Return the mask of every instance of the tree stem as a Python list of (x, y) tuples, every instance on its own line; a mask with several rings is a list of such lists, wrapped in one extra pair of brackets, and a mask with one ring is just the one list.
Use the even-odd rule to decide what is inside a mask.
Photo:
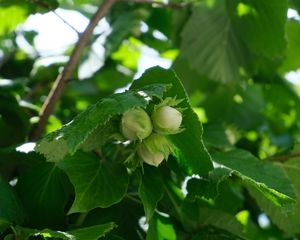
[(79, 60), (81, 54), (89, 39), (98, 23), (107, 13), (116, 1), (117, 0), (105, 0), (100, 6), (97, 11), (92, 18), (89, 24), (81, 35), (78, 42), (74, 48), (69, 60), (64, 69), (57, 77), (50, 92), (47, 97), (43, 105), (39, 114), (40, 118), (37, 126), (34, 130), (29, 140), (37, 140), (42, 134), (47, 123), (49, 117), (53, 111), (56, 103), (61, 96), (67, 84), (70, 79), (75, 68)]

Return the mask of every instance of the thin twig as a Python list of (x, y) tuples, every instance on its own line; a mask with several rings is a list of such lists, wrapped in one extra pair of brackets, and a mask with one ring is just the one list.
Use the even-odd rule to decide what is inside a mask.
[(75, 68), (79, 60), (81, 54), (83, 50), (99, 21), (105, 16), (112, 6), (117, 0), (105, 0), (100, 6), (97, 11), (92, 18), (89, 24), (81, 35), (78, 42), (74, 48), (69, 60), (62, 73), (58, 75), (51, 90), (46, 99), (41, 109), (40, 114), (40, 119), (37, 126), (34, 131), (31, 137), (31, 140), (35, 140), (40, 137), (47, 123), (49, 117), (53, 111), (56, 103), (62, 94), (67, 83), (70, 79)]
[(81, 33), (72, 25), (56, 12), (55, 9), (54, 9), (48, 4), (44, 2), (42, 2), (39, 0), (32, 0), (32, 2), (39, 6), (48, 10), (49, 11), (50, 11), (64, 23), (74, 31), (75, 31), (78, 36), (80, 36)]
[(292, 158), (300, 157), (300, 153), (292, 153), (292, 154), (277, 156), (275, 156), (267, 158), (267, 160), (277, 162), (283, 162), (288, 160)]
[(76, 32), (76, 33), (79, 37), (81, 33), (73, 26), (61, 16), (55, 11), (56, 10), (52, 11), (53, 15), (54, 13), (55, 15), (56, 16), (68, 26), (75, 32)]
[(156, 5), (164, 8), (179, 9), (181, 9), (187, 6), (189, 4), (181, 3), (174, 3), (168, 2), (170, 3), (165, 3), (160, 1), (144, 0), (123, 0), (123, 1), (131, 3), (144, 4)]

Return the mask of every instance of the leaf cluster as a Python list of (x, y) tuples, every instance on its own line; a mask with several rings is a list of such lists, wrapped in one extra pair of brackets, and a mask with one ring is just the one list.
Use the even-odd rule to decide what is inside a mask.
[[(144, 1), (118, 1), (99, 24), (82, 55), (66, 89), (49, 119), (43, 135), (37, 142), (31, 142), (31, 136), (39, 119), (39, 114), (57, 76), (67, 61), (75, 44), (71, 43), (65, 48), (50, 53), (39, 48), (39, 31), (27, 30), (23, 24), (35, 14), (59, 14), (61, 9), (74, 11), (89, 20), (100, 2), (92, 0), (0, 0), (0, 239), (63, 239), (67, 240), (126, 239), (251, 239), (300, 239), (299, 129), (300, 115), (300, 94), (298, 81), (290, 76), (299, 77), (300, 59), (300, 39), (299, 2), (291, 0), (257, 0), (171, 1), (167, 4)], [(182, 110), (184, 131), (167, 137), (175, 148), (170, 157), (157, 168), (145, 164), (135, 155), (135, 142), (125, 142), (120, 132), (120, 120), (123, 113), (138, 106), (150, 112), (165, 99), (180, 99), (176, 106)], [(155, 65), (161, 62), (171, 65), (169, 69), (154, 67), (144, 72), (143, 66), (150, 59)], [(67, 28), (69, 23), (61, 21)], [(52, 40), (61, 37), (54, 35)]]

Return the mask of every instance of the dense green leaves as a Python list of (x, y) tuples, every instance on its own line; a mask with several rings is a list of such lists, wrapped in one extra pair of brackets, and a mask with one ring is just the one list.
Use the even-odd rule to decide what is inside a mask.
[(128, 184), (128, 175), (125, 167), (121, 165), (99, 157), (96, 155), (79, 152), (76, 154), (66, 158), (59, 163), (59, 167), (63, 169), (68, 175), (71, 181), (74, 186), (76, 195), (75, 200), (69, 212), (70, 213), (88, 211), (97, 207), (102, 207), (104, 208), (120, 201), (124, 196), (126, 192)]
[[(238, 0), (176, 1), (153, 3), (116, 1), (96, 27), (80, 57), (63, 93), (59, 98), (43, 131), (48, 135), (40, 137), (38, 143), (29, 143), (39, 120), (39, 112), (57, 77), (70, 58), (71, 51), (79, 46), (74, 40), (86, 35), (78, 33), (85, 27), (79, 21), (83, 15), (89, 19), (105, 1), (87, 0), (0, 0), (0, 239), (96, 240), (100, 238), (116, 240), (129, 239), (235, 239), (276, 240), (299, 238), (299, 158), (300, 121), (299, 62), (300, 30), (299, 3), (295, 0)], [(123, 113), (132, 108), (141, 107), (151, 117), (157, 104), (169, 97), (178, 99), (178, 107), (183, 116), (182, 132), (165, 136), (172, 148), (169, 158), (156, 167), (151, 167), (139, 158), (137, 151), (140, 141), (126, 141), (120, 130), (120, 121)], [(41, 42), (56, 16), (62, 20), (54, 28), (73, 28), (73, 36), (54, 34)], [(52, 49), (52, 44), (65, 40), (67, 44), (61, 49)], [(167, 70), (157, 67), (148, 70), (143, 74), (145, 69), (155, 64), (173, 68)], [(37, 152), (29, 152), (35, 144)], [(37, 12), (43, 13), (36, 15), (28, 15)], [(157, 134), (155, 126), (152, 131)]]

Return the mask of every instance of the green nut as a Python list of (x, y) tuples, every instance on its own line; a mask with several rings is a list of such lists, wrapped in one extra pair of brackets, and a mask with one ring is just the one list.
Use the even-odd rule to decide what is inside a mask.
[(168, 106), (162, 106), (156, 109), (155, 109), (152, 115), (152, 119), (154, 130), (159, 133), (164, 134), (175, 134), (181, 131), (180, 127), (182, 122), (182, 114), (175, 108)]
[(172, 146), (168, 141), (165, 136), (159, 134), (153, 133), (141, 143), (139, 145), (137, 149), (138, 156), (146, 163), (153, 166), (159, 166), (159, 164), (164, 160), (162, 159), (167, 159), (169, 155), (172, 150)]
[(124, 113), (121, 120), (121, 130), (124, 137), (129, 140), (142, 140), (146, 138), (151, 134), (152, 130), (152, 125), (151, 120), (148, 114), (141, 108), (133, 108)]

